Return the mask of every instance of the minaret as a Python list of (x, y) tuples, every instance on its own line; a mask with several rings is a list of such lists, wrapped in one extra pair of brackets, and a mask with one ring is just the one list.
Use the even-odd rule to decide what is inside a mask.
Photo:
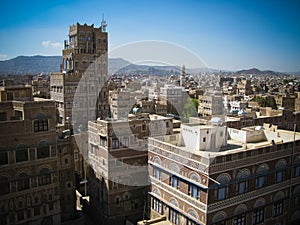
[(181, 87), (185, 87), (186, 74), (185, 69), (185, 65), (183, 65), (181, 70), (180, 81), (180, 85)]
[(107, 24), (105, 19), (104, 18), (104, 14), (102, 15), (101, 28), (102, 32), (106, 32), (106, 30)]

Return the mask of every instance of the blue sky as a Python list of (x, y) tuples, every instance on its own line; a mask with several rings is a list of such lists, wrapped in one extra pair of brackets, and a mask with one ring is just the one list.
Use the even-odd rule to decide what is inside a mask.
[(5, 0), (1, 2), (0, 27), (0, 60), (10, 59), (20, 55), (61, 55), (63, 40), (67, 39), (69, 26), (75, 22), (100, 25), (103, 13), (108, 24), (109, 40), (109, 49), (128, 43), (146, 40), (159, 40), (169, 42), (183, 46), (199, 55), (210, 68), (235, 70), (256, 67), (263, 70), (268, 69), (279, 71), (300, 71), (300, 1), (274, 1), (264, 0), (236, 1), (232, 0), (224, 1), (211, 0), (161, 1), (156, 0), (148, 1), (135, 1), (93, 0), (92, 1), (74, 0), (53, 0), (35, 1), (31, 0), (25, 1)]

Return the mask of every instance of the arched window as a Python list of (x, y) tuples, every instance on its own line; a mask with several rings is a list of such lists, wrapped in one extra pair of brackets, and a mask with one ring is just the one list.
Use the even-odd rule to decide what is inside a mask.
[(159, 165), (161, 165), (161, 159), (158, 157), (154, 157), (153, 160), (153, 162)]
[(38, 176), (38, 182), (40, 186), (42, 185), (46, 185), (51, 183), (51, 171), (50, 173), (49, 169), (45, 168), (43, 168), (40, 172)]
[(1, 176), (0, 179), (0, 195), (2, 195), (10, 193), (10, 183), (8, 178), (6, 177)]
[(216, 195), (217, 200), (222, 200), (226, 198), (227, 198), (228, 194), (228, 183), (231, 179), (229, 175), (227, 174), (221, 174), (217, 179), (217, 180), (220, 184), (217, 190)]
[(284, 200), (283, 202), (284, 196), (284, 194), (281, 190), (279, 193), (278, 191), (274, 197), (273, 213), (273, 217), (275, 217), (281, 215), (283, 212), (283, 208)]
[(154, 190), (153, 188), (153, 193), (157, 195), (157, 196), (161, 196), (161, 192), (156, 188)]
[(255, 202), (254, 207), (255, 208), (263, 207), (265, 204), (265, 200), (262, 198), (260, 198)]
[(169, 167), (171, 171), (172, 171), (176, 173), (180, 173), (180, 169), (178, 165), (174, 163), (170, 164), (170, 167)]
[(294, 205), (296, 206), (300, 205), (300, 185), (299, 185), (295, 187), (293, 191)]
[(171, 198), (170, 201), (171, 204), (177, 207), (179, 207), (179, 205), (177, 200), (173, 198)]
[(212, 220), (213, 224), (216, 225), (225, 225), (226, 223), (226, 218), (227, 216), (225, 212), (221, 211), (219, 212), (217, 212), (214, 216)]
[(261, 174), (267, 172), (269, 170), (269, 166), (265, 163), (264, 163), (260, 165), (259, 166), (256, 171), (258, 173), (256, 174)]
[(269, 167), (266, 163), (262, 164), (258, 167), (257, 171), (256, 171), (258, 175), (256, 179), (256, 187), (257, 189), (261, 188), (265, 186), (267, 181), (266, 180), (266, 174), (269, 169)]
[[(171, 174), (170, 175), (169, 180), (169, 184), (173, 187), (179, 189), (180, 184), (180, 180), (178, 176)], [(180, 173), (180, 169), (178, 165), (174, 163), (171, 163), (169, 167), (171, 171), (172, 171), (179, 174)]]
[(18, 191), (25, 190), (30, 188), (30, 179), (28, 175), (29, 174), (23, 173), (21, 173), (18, 177), (18, 182), (17, 180), (18, 187)]
[(244, 204), (239, 204), (241, 205), (237, 206), (234, 212), (234, 215), (238, 215), (246, 212), (247, 210), (247, 206)]
[(189, 216), (190, 215), (196, 219), (200, 218), (199, 217), (198, 213), (193, 209), (189, 209), (188, 212)]
[(230, 175), (226, 174), (222, 174), (218, 176), (217, 180), (220, 184), (224, 184), (228, 183), (231, 179)]
[(248, 191), (248, 179), (250, 175), (250, 171), (248, 169), (245, 169), (241, 170), (238, 174), (236, 178), (238, 182), (236, 184), (236, 193), (238, 194), (242, 194)]
[(44, 142), (40, 142), (37, 148), (37, 157), (38, 159), (50, 157), (50, 151), (49, 146), (47, 142), (43, 141)]
[(296, 172), (294, 172), (296, 177), (299, 176), (300, 176), (300, 155), (298, 155), (295, 160), (295, 164), (294, 171)]
[(279, 183), (283, 181), (284, 181), (285, 174), (286, 164), (287, 164), (286, 160), (283, 159), (279, 160), (276, 164), (275, 169), (276, 167), (276, 182)]
[(233, 224), (236, 225), (245, 225), (246, 223), (246, 215), (247, 209), (246, 205), (242, 204), (240, 205), (235, 209), (234, 214), (235, 216), (233, 220)]
[(200, 176), (197, 174), (193, 172), (193, 173), (190, 174), (190, 179), (196, 181), (196, 182), (200, 182)]
[(284, 199), (284, 194), (281, 190), (280, 192), (277, 192), (274, 197), (274, 200), (275, 202), (280, 200)]
[[(199, 200), (200, 198), (201, 192), (201, 188), (197, 185), (191, 182), (189, 184), (189, 194), (190, 196)], [(194, 173), (191, 173), (189, 177), (190, 177), (190, 179), (199, 183), (200, 181), (200, 176), (197, 174), (193, 172)]]
[(199, 216), (197, 212), (193, 209), (189, 209), (188, 212), (189, 216), (190, 215), (192, 216), (189, 218), (187, 218), (187, 225), (194, 225), (199, 224), (195, 222), (198, 221)]
[(262, 198), (261, 198), (257, 200), (254, 206), (253, 215), (253, 225), (261, 223), (264, 221), (264, 210), (265, 200)]
[[(169, 220), (174, 224), (179, 225), (179, 213), (171, 208), (169, 208)], [(170, 202), (171, 204), (177, 207), (179, 207), (179, 205), (176, 199), (172, 198), (171, 197)]]

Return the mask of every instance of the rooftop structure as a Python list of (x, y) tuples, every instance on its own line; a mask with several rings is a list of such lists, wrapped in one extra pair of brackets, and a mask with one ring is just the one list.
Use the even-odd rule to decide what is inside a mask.
[(32, 89), (30, 85), (13, 85), (13, 83), (10, 85), (0, 86), (0, 100), (1, 102), (6, 101), (28, 101), (33, 100), (32, 91)]
[(163, 88), (162, 86), (160, 89), (160, 96), (161, 100), (160, 103), (167, 106), (167, 113), (171, 113), (175, 115), (181, 115), (183, 108), (184, 105), (188, 96), (185, 91), (184, 88), (185, 87), (179, 87), (172, 84), (165, 84)]
[[(197, 140), (196, 136), (206, 135), (205, 130), (211, 132), (214, 128), (206, 125), (188, 124), (182, 126), (182, 133), (158, 137), (150, 137), (148, 145), (149, 151), (148, 159), (151, 182), (150, 202), (151, 206), (151, 219), (158, 218), (165, 214), (166, 221), (172, 224), (255, 224), (266, 222), (273, 224), (277, 222), (295, 224), (300, 220), (299, 215), (300, 211), (298, 202), (293, 198), (300, 195), (300, 134), (293, 132), (279, 129), (271, 125), (257, 126), (240, 129), (227, 128), (227, 142), (223, 142), (218, 150), (214, 146), (210, 149), (200, 148), (205, 140), (201, 139), (201, 145), (189, 144), (182, 141), (186, 139)], [(217, 124), (222, 132), (223, 127)], [(217, 134), (212, 131), (211, 135)]]
[(223, 96), (221, 91), (217, 90), (210, 90), (201, 95), (199, 95), (199, 101), (198, 112), (200, 116), (220, 116), (224, 114), (225, 112), (225, 108), (223, 102)]
[(135, 99), (132, 97), (131, 96), (130, 92), (125, 90), (115, 90), (113, 91), (109, 91), (109, 101), (111, 116), (113, 119), (117, 119), (128, 118), (128, 114), (129, 114), (135, 102)]

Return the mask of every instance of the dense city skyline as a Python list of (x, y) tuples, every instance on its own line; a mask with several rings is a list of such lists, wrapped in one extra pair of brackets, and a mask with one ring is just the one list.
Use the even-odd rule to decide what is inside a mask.
[[(31, 225), (147, 225), (209, 225), (232, 224), (239, 225), (254, 224), (299, 225), (300, 218), (300, 76), (269, 71), (250, 70), (234, 72), (214, 71), (189, 72), (192, 67), (188, 62), (211, 67), (192, 51), (179, 44), (172, 44), (166, 41), (137, 41), (126, 44), (109, 53), (110, 34), (106, 29), (106, 22), (102, 21), (100, 25), (88, 25), (87, 22), (71, 24), (60, 56), (18, 57), (14, 60), (1, 61), (0, 68), (0, 225), (26, 224)], [(142, 62), (167, 65), (183, 64), (179, 69), (167, 66), (168, 71), (157, 67), (133, 66), (119, 59), (109, 60), (109, 56), (130, 58), (136, 63)], [(41, 44), (47, 49), (60, 48), (61, 44), (53, 39), (45, 39)], [(125, 70), (109, 66), (110, 61), (122, 62)], [(48, 73), (36, 72), (35, 68), (43, 67), (48, 66)], [(31, 67), (25, 73), (23, 67)], [(57, 62), (51, 67), (54, 58)]]
[(228, 2), (216, 1), (132, 1), (128, 2), (116, 1), (67, 1), (44, 1), (40, 2), (28, 1), (21, 2), (9, 1), (3, 1), (2, 8), (0, 30), (1, 49), (0, 54), (0, 60), (10, 59), (20, 55), (60, 55), (63, 47), (63, 41), (69, 31), (66, 27), (77, 22), (81, 23), (94, 24), (100, 26), (103, 14), (108, 23), (109, 41), (109, 51), (121, 45), (138, 41), (151, 40), (165, 41), (183, 46), (194, 52), (204, 60), (210, 68), (234, 70), (256, 67), (262, 70), (269, 69), (284, 72), (294, 72), (300, 70), (298, 62), (300, 55), (300, 17), (297, 11), (300, 2), (294, 1), (283, 2), (279, 1), (232, 1)]

